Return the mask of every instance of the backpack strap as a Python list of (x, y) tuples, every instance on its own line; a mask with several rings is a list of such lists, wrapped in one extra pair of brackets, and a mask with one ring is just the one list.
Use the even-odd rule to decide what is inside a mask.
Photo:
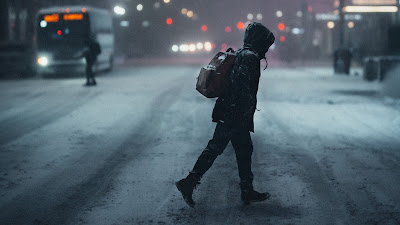
[(236, 52), (232, 49), (234, 48), (229, 48), (225, 51), (228, 52), (234, 53)]

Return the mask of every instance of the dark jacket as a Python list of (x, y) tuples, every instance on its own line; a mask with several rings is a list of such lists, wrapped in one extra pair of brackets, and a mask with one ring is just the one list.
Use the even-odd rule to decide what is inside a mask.
[(225, 91), (224, 95), (218, 98), (214, 108), (212, 117), (214, 122), (220, 122), (225, 123), (235, 128), (245, 129), (254, 132), (254, 125), (253, 118), (257, 103), (257, 94), (260, 75), (260, 60), (265, 58), (265, 54), (273, 43), (275, 39), (273, 33), (261, 24), (254, 22), (247, 27), (244, 38), (244, 46), (236, 52), (236, 56), (233, 68), (230, 74)]
[(91, 38), (86, 38), (84, 42), (86, 49), (84, 56), (91, 61), (96, 61), (97, 56), (101, 53), (101, 49), (99, 44), (95, 39)]

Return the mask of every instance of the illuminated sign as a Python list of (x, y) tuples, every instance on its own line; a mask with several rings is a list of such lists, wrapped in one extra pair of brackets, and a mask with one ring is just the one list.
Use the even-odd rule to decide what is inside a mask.
[(367, 13), (374, 12), (393, 13), (398, 12), (398, 7), (396, 6), (347, 6), (343, 8), (343, 12), (348, 13)]
[(44, 21), (49, 22), (58, 22), (59, 20), (59, 15), (57, 14), (53, 14), (51, 15), (45, 15), (44, 17)]
[[(340, 19), (340, 16), (335, 14), (326, 14), (322, 13), (320, 14), (316, 14), (315, 18), (319, 21), (335, 21)], [(346, 14), (345, 16), (344, 14), (345, 20), (356, 20), (358, 21), (363, 19), (362, 15), (358, 14)]]
[(63, 18), (65, 21), (72, 20), (82, 20), (83, 18), (83, 14), (64, 14)]
[(398, 0), (354, 0), (352, 1), (354, 5), (396, 5), (397, 1)]

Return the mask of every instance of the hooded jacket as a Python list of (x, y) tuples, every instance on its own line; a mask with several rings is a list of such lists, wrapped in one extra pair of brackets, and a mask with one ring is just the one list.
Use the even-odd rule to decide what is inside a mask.
[(257, 94), (260, 75), (260, 60), (265, 59), (265, 55), (269, 48), (274, 42), (275, 38), (271, 31), (260, 23), (254, 22), (249, 25), (246, 29), (244, 37), (244, 46), (236, 52), (236, 56), (233, 68), (229, 76), (229, 80), (224, 95), (218, 98), (215, 105), (212, 116), (214, 122), (225, 123), (235, 128), (244, 129), (254, 132), (254, 123), (253, 118), (257, 103)]

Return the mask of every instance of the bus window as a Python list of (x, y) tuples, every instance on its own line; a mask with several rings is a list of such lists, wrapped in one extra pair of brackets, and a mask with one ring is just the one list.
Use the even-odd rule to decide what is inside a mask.
[[(44, 42), (42, 43), (50, 44), (55, 41), (81, 41), (82, 38), (88, 35), (88, 30), (89, 30), (88, 26), (87, 17), (84, 16), (84, 14), (61, 14), (59, 17), (64, 19), (58, 19), (58, 21), (55, 20), (57, 14), (50, 15), (43, 15), (40, 21), (40, 26), (38, 32), (38, 38)], [(47, 17), (51, 15), (53, 17)], [(55, 21), (53, 22), (47, 22), (49, 21)]]

